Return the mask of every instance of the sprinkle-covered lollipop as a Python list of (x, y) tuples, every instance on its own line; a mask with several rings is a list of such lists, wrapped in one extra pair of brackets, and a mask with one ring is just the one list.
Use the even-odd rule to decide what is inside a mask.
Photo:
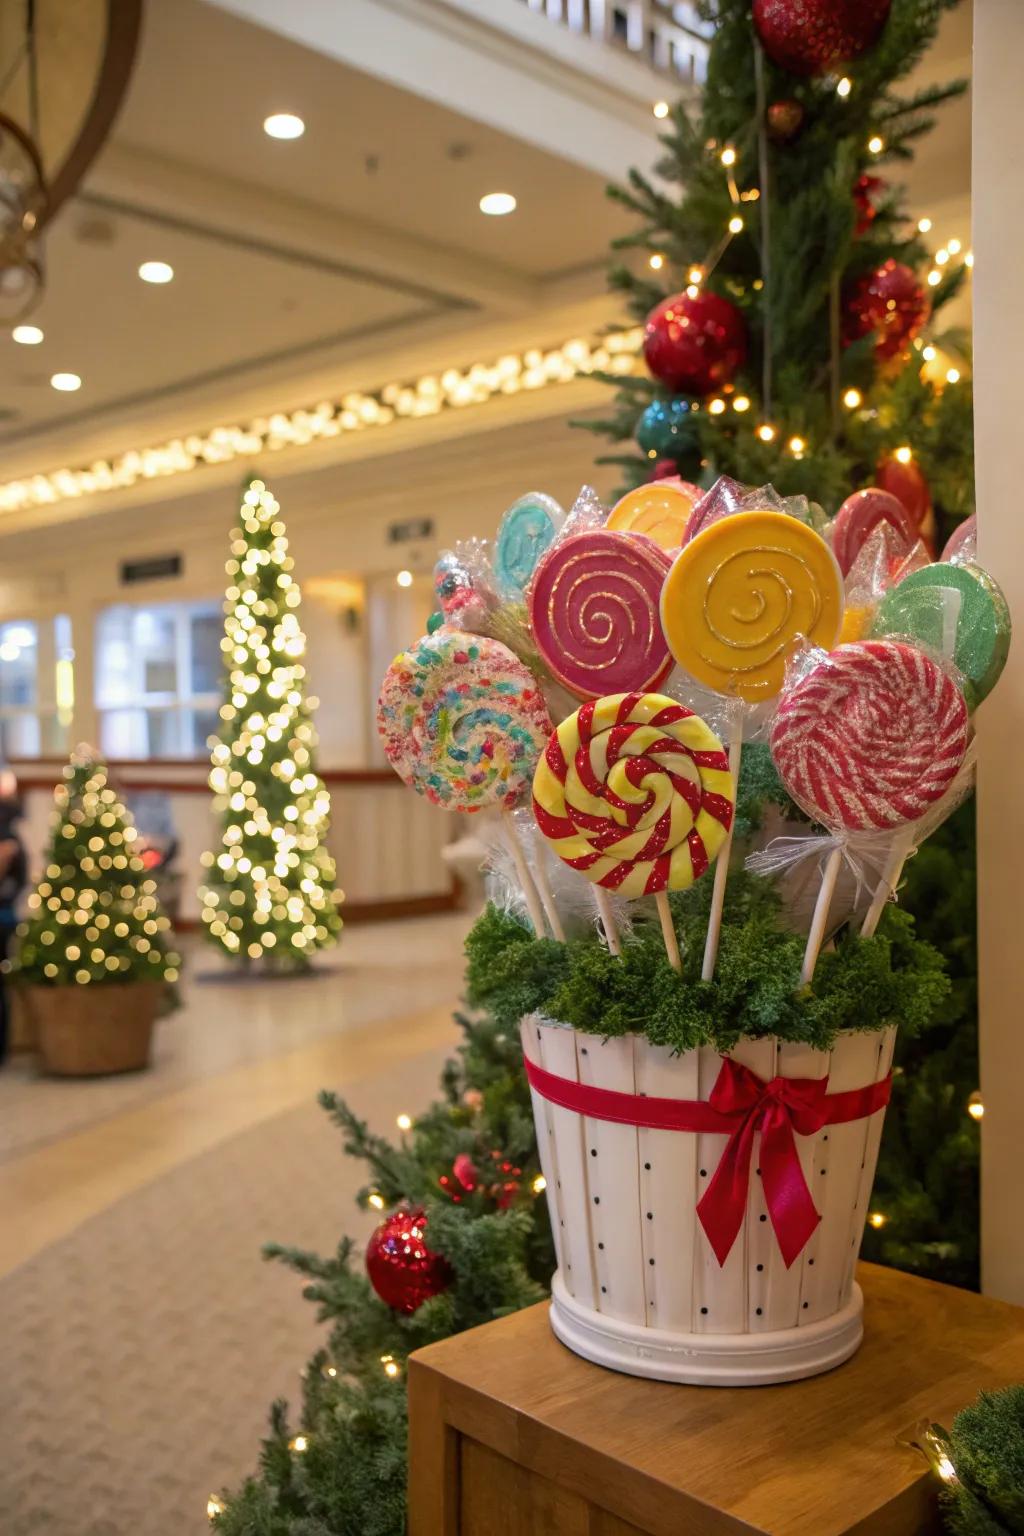
[(530, 620), (538, 651), (554, 675), (577, 697), (596, 697), (621, 690), (643, 691), (664, 678), (672, 663), (661, 625), (658, 600), (670, 559), (656, 544), (644, 537), (594, 527), (561, 539), (541, 558), (528, 597)]
[(548, 711), (530, 672), (504, 645), (491, 639), (443, 628), (397, 656), (384, 678), (378, 702), (377, 724), (389, 761), (403, 781), (435, 803), (450, 809), (472, 812), (492, 806), (509, 808), (521, 801), (530, 784), (538, 757), (545, 747), (551, 727)]
[(661, 601), (664, 630), (676, 662), (701, 684), (714, 691), (752, 703), (778, 695), (783, 685), (786, 659), (799, 637), (828, 648), (837, 638), (843, 610), (842, 578), (830, 549), (814, 530), (785, 513), (753, 510), (713, 522), (680, 551), (665, 583)]
[(539, 826), (559, 857), (594, 883), (629, 897), (683, 889), (704, 873), (725, 842), (733, 817), (733, 782), (722, 743), (702, 719), (664, 694), (619, 694), (585, 704), (555, 730), (534, 777), (534, 811)]
[(940, 665), (914, 646), (890, 640), (873, 640), (841, 646), (826, 656), (783, 695), (771, 733), (771, 754), (788, 793), (816, 820), (835, 830), (860, 831), (894, 828), (919, 818), (947, 791), (961, 766), (968, 743), (968, 713), (961, 691)]

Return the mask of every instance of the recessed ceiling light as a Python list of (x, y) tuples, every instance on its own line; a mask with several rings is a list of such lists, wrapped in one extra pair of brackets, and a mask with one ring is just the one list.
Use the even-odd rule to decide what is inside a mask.
[(64, 392), (75, 392), (81, 387), (82, 380), (77, 374), (70, 372), (58, 372), (51, 376), (50, 382), (52, 387), (56, 390)]
[(486, 215), (495, 216), (503, 216), (511, 213), (517, 208), (517, 201), (514, 195), (506, 192), (493, 192), (481, 197), (479, 205), (480, 211)]
[(296, 139), (302, 136), (305, 130), (305, 125), (302, 119), (296, 115), (289, 113), (275, 113), (265, 119), (263, 125), (265, 133), (270, 137), (282, 140)]
[(158, 260), (150, 260), (142, 263), (138, 269), (138, 275), (145, 282), (152, 284), (163, 284), (168, 283), (174, 278), (174, 269), (169, 263)]
[(25, 345), (38, 345), (44, 340), (44, 333), (39, 327), (32, 325), (17, 325), (12, 332), (12, 339), (17, 343)]

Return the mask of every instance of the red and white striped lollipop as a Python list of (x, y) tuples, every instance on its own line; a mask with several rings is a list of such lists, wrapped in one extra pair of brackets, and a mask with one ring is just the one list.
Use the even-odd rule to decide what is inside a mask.
[(946, 792), (962, 765), (968, 742), (968, 713), (962, 692), (942, 668), (914, 646), (891, 640), (875, 640), (838, 646), (783, 695), (771, 733), (771, 754), (788, 793), (815, 819), (834, 829), (857, 831), (892, 828), (918, 819)]

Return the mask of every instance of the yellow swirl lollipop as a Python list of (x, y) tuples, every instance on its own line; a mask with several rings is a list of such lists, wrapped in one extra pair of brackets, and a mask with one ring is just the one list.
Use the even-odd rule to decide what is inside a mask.
[(679, 552), (664, 584), (661, 600), (663, 629), (676, 662), (708, 689), (753, 703), (776, 696), (782, 690), (786, 660), (800, 636), (828, 650), (836, 643), (843, 615), (843, 579), (830, 549), (814, 530), (789, 515), (772, 511), (741, 513), (711, 524)]

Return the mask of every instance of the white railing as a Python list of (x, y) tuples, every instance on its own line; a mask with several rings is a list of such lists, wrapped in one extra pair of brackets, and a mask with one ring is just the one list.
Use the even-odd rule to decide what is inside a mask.
[(654, 69), (686, 82), (698, 82), (703, 79), (707, 49), (705, 30), (698, 17), (696, 5), (680, 0), (517, 0), (530, 10), (581, 35), (639, 56)]

